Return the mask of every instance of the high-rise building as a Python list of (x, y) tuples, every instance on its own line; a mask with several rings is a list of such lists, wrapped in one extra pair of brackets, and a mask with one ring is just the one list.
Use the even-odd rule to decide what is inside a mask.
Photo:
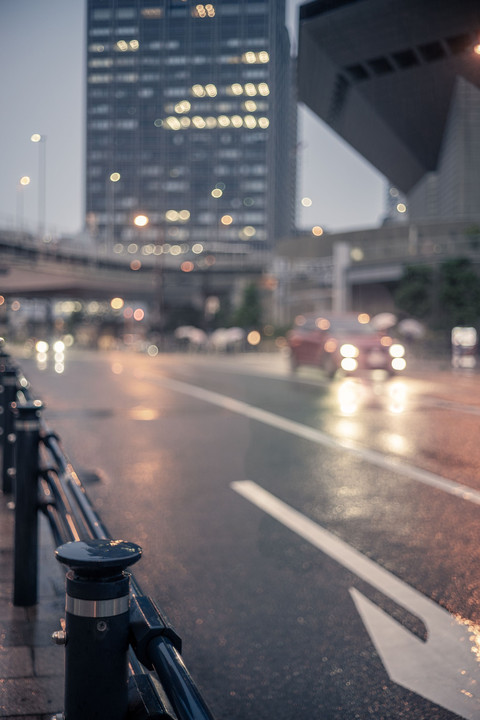
[[(188, 0), (88, 0), (87, 43), (86, 222), (99, 243), (119, 251), (139, 242), (171, 248), (177, 253), (250, 254), (271, 249), (278, 238), (290, 232), (294, 222), (295, 176), (296, 108), (289, 41), (285, 23), (285, 0), (214, 0), (206, 4)], [(148, 218), (148, 225), (140, 232), (134, 221), (141, 216)]]

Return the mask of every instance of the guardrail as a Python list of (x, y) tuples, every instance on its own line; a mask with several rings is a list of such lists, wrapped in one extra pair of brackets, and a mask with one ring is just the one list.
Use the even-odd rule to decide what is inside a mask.
[(153, 600), (144, 594), (134, 576), (125, 569), (140, 559), (142, 550), (137, 544), (113, 539), (95, 510), (84, 487), (62, 448), (58, 436), (48, 428), (42, 417), (42, 403), (34, 399), (30, 384), (0, 345), (0, 439), (2, 446), (2, 487), (4, 495), (14, 495), (15, 515), (14, 577), (14, 605), (29, 606), (37, 603), (38, 511), (43, 512), (47, 519), (56, 545), (55, 557), (66, 567), (66, 616), (60, 629), (53, 633), (53, 641), (65, 647), (65, 678), (64, 695), (65, 713), (55, 717), (71, 720), (142, 720), (162, 718), (173, 720), (214, 720), (181, 657), (181, 640)]

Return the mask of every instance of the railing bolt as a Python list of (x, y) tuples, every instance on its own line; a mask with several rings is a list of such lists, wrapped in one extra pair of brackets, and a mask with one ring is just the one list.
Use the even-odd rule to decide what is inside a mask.
[(64, 710), (66, 720), (126, 720), (128, 708), (129, 589), (129, 576), (124, 572), (125, 568), (139, 560), (141, 556), (141, 548), (133, 543), (103, 539), (94, 539), (86, 541), (69, 542), (56, 549), (56, 558), (70, 568), (66, 577), (65, 699)]
[(53, 632), (51, 637), (52, 637), (53, 642), (57, 645), (66, 645), (67, 639), (67, 635), (65, 631), (63, 630), (59, 630), (54, 632)]

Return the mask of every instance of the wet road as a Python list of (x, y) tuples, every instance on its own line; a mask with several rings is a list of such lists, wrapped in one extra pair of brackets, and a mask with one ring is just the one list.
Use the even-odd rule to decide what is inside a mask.
[(20, 362), (37, 393), (47, 404), (46, 419), (61, 436), (66, 451), (77, 470), (99, 468), (103, 480), (88, 486), (89, 494), (113, 536), (139, 542), (145, 554), (135, 573), (143, 587), (166, 611), (184, 641), (184, 658), (217, 718), (252, 717), (267, 720), (371, 718), (443, 719), (480, 717), (480, 671), (476, 654), (480, 646), (479, 535), (480, 496), (479, 375), (432, 374), (389, 380), (323, 382), (322, 375), (306, 371), (292, 377), (283, 358), (258, 356), (208, 358), (204, 356), (71, 353), (60, 375), (49, 365), (41, 371), (32, 359)]

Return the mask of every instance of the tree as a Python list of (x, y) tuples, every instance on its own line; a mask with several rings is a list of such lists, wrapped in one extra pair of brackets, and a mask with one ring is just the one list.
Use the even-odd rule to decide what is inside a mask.
[(244, 290), (242, 303), (233, 314), (232, 319), (233, 324), (243, 328), (249, 328), (258, 327), (261, 323), (262, 311), (259, 292), (255, 283), (249, 283)]
[(431, 267), (424, 265), (406, 266), (403, 276), (398, 285), (394, 297), (396, 306), (410, 316), (416, 318), (424, 320), (428, 319), (432, 315), (433, 301), (431, 289), (433, 284), (434, 275)]
[(440, 266), (439, 287), (439, 316), (442, 327), (448, 330), (455, 326), (477, 326), (480, 314), (480, 281), (471, 261), (466, 258), (457, 258), (445, 262)]
[(405, 268), (404, 274), (398, 285), (394, 298), (397, 307), (412, 317), (428, 321), (431, 327), (449, 332), (455, 326), (476, 326), (480, 318), (480, 280), (471, 261), (466, 258), (457, 258), (443, 262), (437, 269), (424, 265), (409, 266)]

